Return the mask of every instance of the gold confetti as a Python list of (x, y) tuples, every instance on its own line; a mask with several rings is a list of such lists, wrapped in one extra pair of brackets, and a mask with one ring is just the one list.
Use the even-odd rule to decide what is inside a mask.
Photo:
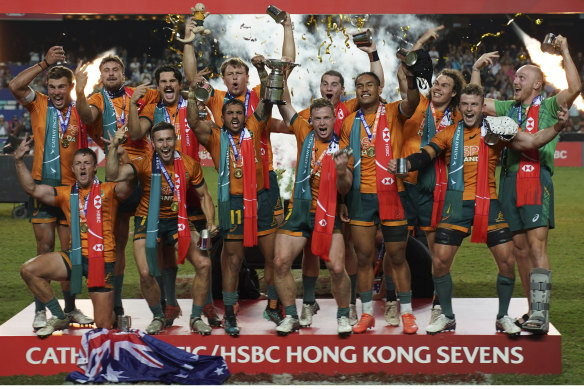
[(321, 49), (326, 43), (326, 41), (322, 41), (324, 42), (319, 46), (317, 54), (317, 58), (319, 59), (320, 63), (322, 63), (322, 58), (320, 54)]
[(328, 56), (330, 53), (330, 47), (333, 41), (330, 32), (332, 21), (332, 16), (328, 16), (327, 21), (327, 35), (330, 41), (325, 50), (325, 52)]
[(520, 54), (519, 58), (520, 58), (521, 61), (525, 61), (527, 58), (525, 54)]

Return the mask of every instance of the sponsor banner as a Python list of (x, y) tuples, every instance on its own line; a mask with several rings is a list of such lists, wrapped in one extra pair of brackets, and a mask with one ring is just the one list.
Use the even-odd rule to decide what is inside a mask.
[(558, 142), (555, 152), (554, 157), (554, 166), (564, 166), (579, 167), (583, 166), (583, 142)]
[[(335, 335), (305, 335), (295, 334), (285, 337), (277, 337), (273, 335), (247, 335), (234, 338), (224, 335), (214, 335), (205, 337), (198, 335), (159, 335), (158, 338), (194, 354), (223, 356), (232, 373), (242, 372), (250, 374), (266, 373), (275, 374), (287, 373), (292, 374), (310, 372), (322, 374), (381, 372), (392, 374), (457, 374), (481, 372), (486, 373), (543, 374), (561, 374), (561, 336), (553, 329), (548, 336), (538, 337), (526, 335), (512, 341), (503, 334), (483, 335), (458, 335), (451, 333), (434, 335), (388, 335), (352, 336), (343, 339)], [(31, 336), (1, 336), (0, 349), (12, 351), (0, 354), (0, 376), (17, 375), (48, 375), (76, 370), (76, 357), (80, 346), (81, 336), (52, 336), (44, 340)], [(540, 358), (545, 355), (545, 364)]]
[[(582, 11), (580, 3), (574, 0), (536, 1), (520, 0), (513, 2), (502, 0), (479, 0), (471, 2), (462, 2), (455, 0), (447, 0), (431, 2), (418, 2), (406, 1), (386, 2), (375, 0), (366, 0), (354, 2), (341, 2), (334, 0), (324, 0), (317, 2), (309, 0), (299, 0), (277, 3), (278, 7), (294, 14), (448, 14), (513, 14), (520, 10), (524, 13), (562, 13), (567, 12), (578, 13)], [(150, 0), (129, 0), (125, 1), (105, 0), (98, 2), (59, 0), (54, 0), (50, 2), (30, 1), (4, 2), (2, 8), (5, 13), (83, 14), (87, 13), (110, 14), (166, 14), (171, 13), (190, 14), (190, 9), (193, 5), (193, 1), (179, 0), (172, 3)], [(252, 0), (244, 2), (223, 1), (207, 3), (207, 10), (214, 14), (262, 14), (266, 12), (268, 2)]]

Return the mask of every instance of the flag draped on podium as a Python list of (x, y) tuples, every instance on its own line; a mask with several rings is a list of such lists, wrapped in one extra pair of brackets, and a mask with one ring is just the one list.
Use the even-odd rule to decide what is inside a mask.
[(115, 330), (95, 329), (84, 334), (82, 338), (78, 364), (82, 371), (76, 371), (69, 374), (66, 380), (81, 383), (102, 383), (156, 381), (167, 384), (212, 385), (222, 384), (230, 375), (227, 365), (223, 357), (215, 356), (195, 355), (187, 352), (138, 330), (127, 332), (122, 332)]

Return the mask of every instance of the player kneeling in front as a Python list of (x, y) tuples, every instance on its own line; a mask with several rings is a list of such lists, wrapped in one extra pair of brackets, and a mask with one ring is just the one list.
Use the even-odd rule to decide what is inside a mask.
[(86, 277), (90, 297), (93, 303), (95, 323), (100, 328), (111, 328), (113, 323), (113, 290), (112, 279), (115, 262), (115, 243), (113, 231), (113, 225), (119, 201), (124, 200), (131, 192), (131, 187), (126, 183), (101, 183), (95, 176), (97, 169), (97, 157), (90, 148), (82, 148), (75, 152), (72, 167), (76, 181), (74, 185), (54, 187), (35, 183), (23, 160), (24, 155), (31, 150), (32, 138), (28, 138), (21, 143), (14, 156), (17, 175), (22, 186), (28, 194), (47, 205), (62, 208), (71, 229), (71, 250), (43, 254), (28, 261), (21, 267), (21, 276), (33, 294), (50, 309), (53, 316), (47, 321), (47, 325), (37, 331), (37, 336), (44, 338), (50, 336), (54, 331), (68, 328), (69, 321), (59, 304), (50, 285), (50, 281), (71, 281), (71, 293), (76, 294), (81, 292), (81, 275)]
[[(499, 270), (496, 284), (499, 301), (496, 329), (510, 336), (518, 336), (521, 330), (507, 314), (508, 308), (513, 291), (515, 279), (512, 237), (502, 213), (496, 192), (495, 169), (502, 148), (506, 146), (516, 150), (537, 149), (553, 139), (561, 129), (561, 123), (532, 135), (524, 132), (517, 133), (517, 124), (507, 118), (482, 117), (484, 94), (482, 88), (474, 84), (470, 84), (462, 89), (459, 107), (464, 119), (438, 133), (420, 152), (412, 154), (406, 158), (408, 171), (415, 171), (423, 168), (444, 151), (448, 168), (448, 181), (441, 221), (437, 228), (433, 256), (433, 277), (435, 288), (442, 304), (442, 314), (426, 328), (426, 332), (430, 334), (455, 330), (456, 322), (452, 307), (452, 291), (453, 285), (450, 271), (456, 252), (472, 227), (471, 242), (486, 243), (493, 255)], [(397, 161), (391, 160), (388, 167), (389, 171), (396, 171)]]

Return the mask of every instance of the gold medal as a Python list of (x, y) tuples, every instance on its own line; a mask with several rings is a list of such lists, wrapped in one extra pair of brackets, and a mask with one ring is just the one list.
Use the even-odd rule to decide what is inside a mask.
[(81, 232), (86, 233), (87, 233), (88, 229), (88, 227), (87, 223), (82, 223), (80, 226), (80, 228)]
[(63, 148), (68, 148), (69, 146), (69, 141), (65, 138), (64, 137), (61, 141), (61, 144)]
[(242, 169), (238, 167), (234, 169), (234, 177), (238, 179), (242, 178), (243, 174), (243, 173)]
[(374, 147), (370, 147), (366, 150), (367, 156), (372, 157), (376, 156), (375, 155), (375, 149)]
[(173, 201), (170, 207), (173, 212), (177, 212), (179, 209), (179, 203), (175, 201), (174, 203)]

